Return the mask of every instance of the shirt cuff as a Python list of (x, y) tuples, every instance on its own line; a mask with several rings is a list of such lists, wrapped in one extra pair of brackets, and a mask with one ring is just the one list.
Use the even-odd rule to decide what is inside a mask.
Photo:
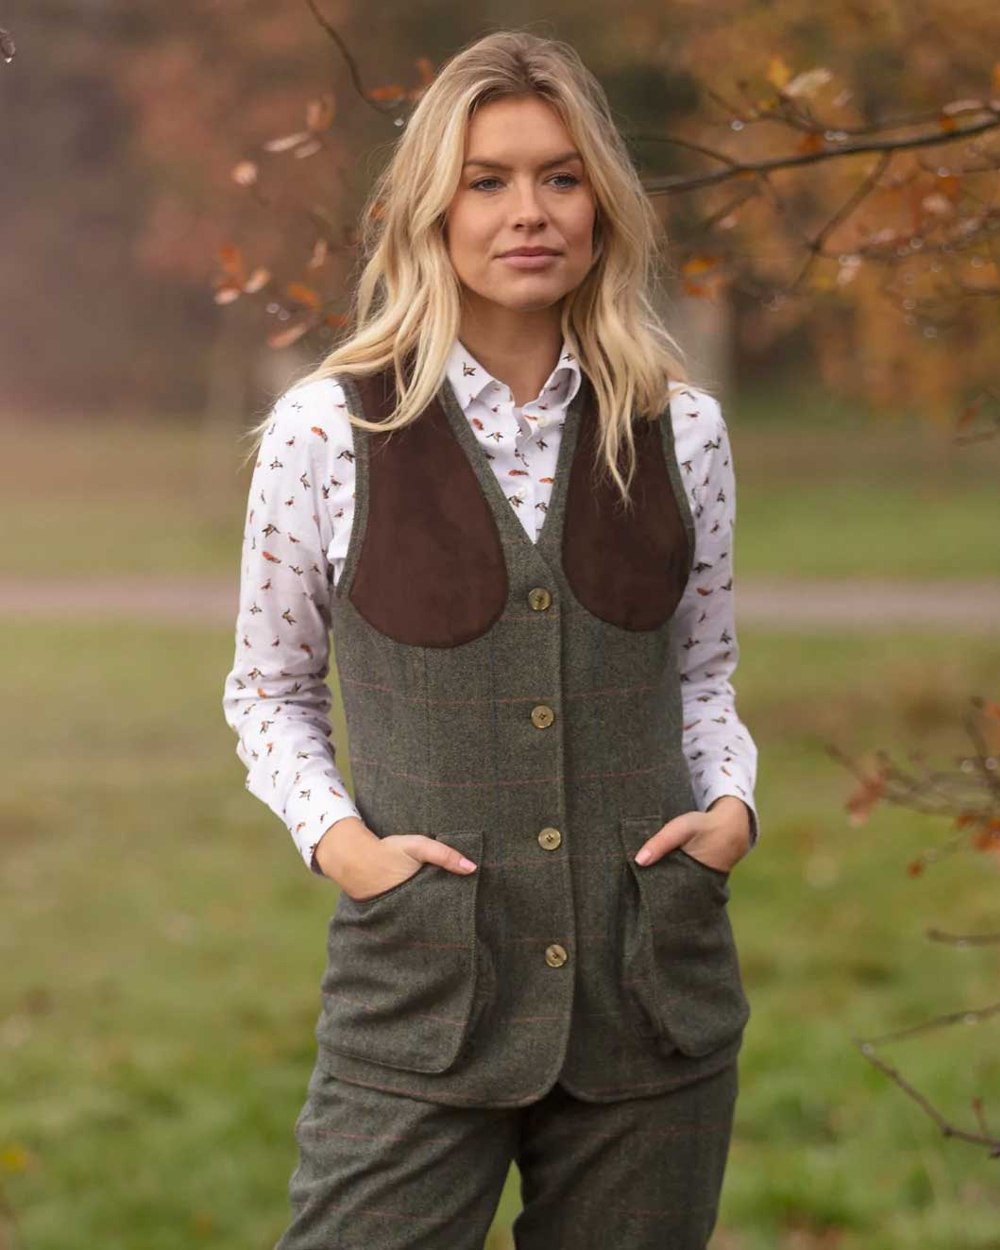
[(333, 786), (307, 799), (296, 799), (294, 813), (286, 811), (286, 821), (293, 840), (305, 864), (314, 874), (327, 879), (313, 859), (314, 849), (328, 829), (339, 820), (349, 816), (363, 820), (354, 802), (346, 795), (333, 792)]

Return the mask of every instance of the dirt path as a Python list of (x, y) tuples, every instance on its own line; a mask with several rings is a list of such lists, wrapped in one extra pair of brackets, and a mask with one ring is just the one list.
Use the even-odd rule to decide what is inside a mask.
[[(737, 625), (799, 628), (888, 629), (910, 626), (968, 634), (1000, 633), (1000, 580), (976, 582), (885, 582), (860, 580), (783, 580), (746, 577), (737, 581)], [(215, 578), (114, 576), (83, 578), (0, 577), (0, 618), (55, 617), (61, 614), (88, 619), (134, 617), (212, 625), (234, 624), (237, 598), (236, 582)]]

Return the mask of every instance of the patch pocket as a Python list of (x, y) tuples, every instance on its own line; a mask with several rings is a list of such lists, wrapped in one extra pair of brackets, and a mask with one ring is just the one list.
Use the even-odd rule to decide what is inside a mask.
[(475, 873), (455, 874), (437, 865), (424, 862), (413, 876), (377, 895), (359, 901), (342, 892), (329, 925), (327, 963), (321, 986), (323, 1009), (316, 1031), (320, 1044), (332, 1050), (403, 1070), (437, 1073), (447, 1070), (456, 1060), (473, 1023), (473, 1004), (481, 1011), (485, 1001), (482, 979), (491, 975), (492, 963), (477, 933), (476, 917), (483, 837), (481, 830), (443, 834), (441, 839), (478, 863)]
[(724, 881), (728, 881), (730, 875), (729, 871), (720, 869), (708, 864), (696, 857), (692, 855), (681, 847), (677, 847), (673, 853), (677, 856), (689, 862), (693, 865), (712, 875)]
[(744, 1027), (750, 1015), (727, 905), (730, 895), (729, 874), (705, 864), (678, 848), (645, 867), (634, 863), (635, 852), (667, 822), (662, 816), (621, 818), (620, 835), (634, 888), (625, 896), (624, 979), (640, 1011), (642, 1035), (668, 1040), (689, 1057), (704, 1056), (730, 1042)]

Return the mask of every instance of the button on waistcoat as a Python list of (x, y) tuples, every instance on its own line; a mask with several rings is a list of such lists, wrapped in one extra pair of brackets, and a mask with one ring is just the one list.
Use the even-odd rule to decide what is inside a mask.
[[(635, 851), (669, 819), (696, 806), (682, 744), (682, 699), (671, 621), (695, 558), (693, 522), (677, 466), (670, 413), (634, 424), (637, 458), (630, 510), (607, 474), (594, 475), (598, 425), (593, 389), (585, 376), (565, 418), (550, 504), (536, 543), (532, 542), (509, 504), (447, 380), (415, 423), (386, 435), (353, 427), (356, 477), (355, 518), (343, 572), (331, 594), (332, 635), (348, 733), (355, 804), (375, 834), (422, 833), (458, 849), (479, 866), (467, 876), (425, 863), (407, 880), (360, 902), (341, 892), (330, 925), (317, 1036), (329, 1069), (341, 1078), (453, 1104), (523, 1105), (542, 1097), (557, 1080), (582, 1099), (600, 1101), (659, 1092), (717, 1070), (735, 1058), (749, 1013), (727, 909), (729, 877), (677, 849), (645, 869), (632, 862)], [(391, 369), (368, 379), (339, 376), (352, 411), (372, 422), (386, 419), (396, 401)]]

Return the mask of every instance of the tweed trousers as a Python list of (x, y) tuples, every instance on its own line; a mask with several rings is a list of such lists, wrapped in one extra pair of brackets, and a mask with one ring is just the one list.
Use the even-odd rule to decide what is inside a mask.
[(300, 1159), (288, 1185), (293, 1218), (274, 1250), (482, 1250), (513, 1159), (520, 1173), (522, 1209), (511, 1226), (516, 1250), (705, 1250), (716, 1221), (738, 1090), (738, 1060), (709, 1076), (665, 1093), (604, 1103), (579, 1100), (558, 1083), (535, 1104), (515, 1108), (455, 1107), (345, 1082), (330, 1072), (321, 1047), (295, 1131)]

